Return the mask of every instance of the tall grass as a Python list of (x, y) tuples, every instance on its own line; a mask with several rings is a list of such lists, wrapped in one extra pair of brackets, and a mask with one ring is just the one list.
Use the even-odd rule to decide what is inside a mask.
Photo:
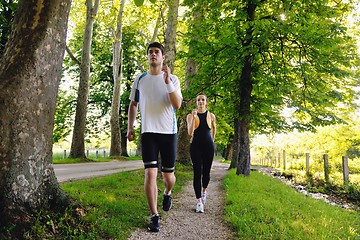
[(224, 184), (226, 191), (225, 219), (234, 227), (238, 239), (360, 239), (360, 218), (359, 213), (352, 211), (329, 205), (322, 201), (316, 200), (308, 197), (283, 184), (279, 181), (270, 177), (257, 172), (251, 172), (250, 177), (239, 176), (237, 176), (233, 169), (224, 180)]

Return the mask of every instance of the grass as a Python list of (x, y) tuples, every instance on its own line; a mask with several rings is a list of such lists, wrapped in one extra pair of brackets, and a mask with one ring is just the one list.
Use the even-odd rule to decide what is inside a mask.
[(276, 179), (264, 175), (258, 172), (251, 172), (250, 177), (238, 176), (235, 174), (235, 170), (231, 170), (224, 180), (224, 185), (227, 193), (225, 211), (225, 219), (235, 230), (237, 239), (360, 239), (360, 218), (359, 213), (351, 210), (347, 210), (326, 204), (325, 202), (307, 197), (282, 183)]
[(114, 160), (119, 160), (123, 161), (130, 160), (139, 160), (142, 158), (138, 156), (124, 157), (109, 157), (111, 156), (103, 157), (102, 155), (98, 155), (98, 157), (97, 158), (95, 154), (90, 154), (88, 158), (67, 158), (69, 157), (64, 158), (62, 154), (63, 153), (53, 153), (53, 163), (56, 164), (62, 164), (75, 163), (94, 162), (106, 162)]
[[(143, 189), (143, 182), (144, 170), (136, 170), (138, 171), (124, 172), (105, 177), (67, 183), (61, 185), (64, 190), (77, 199), (90, 210), (86, 214), (83, 220), (87, 222), (93, 230), (87, 235), (83, 239), (97, 239), (101, 238), (110, 239), (126, 239), (135, 228), (144, 228), (148, 222), (149, 211)], [(173, 191), (174, 197), (178, 194), (181, 189), (191, 178), (191, 169), (178, 164), (176, 173), (177, 181)], [(161, 194), (164, 189), (160, 173), (158, 180), (159, 192), (159, 203), (161, 203)]]
[[(236, 239), (360, 239), (360, 217), (359, 212), (345, 210), (305, 196), (275, 179), (257, 172), (251, 172), (250, 177), (237, 176), (234, 169), (223, 179), (226, 192), (225, 220), (233, 227)], [(25, 235), (23, 239), (115, 239), (120, 240), (128, 238), (132, 231), (138, 228), (145, 228), (148, 221), (149, 213), (143, 189), (143, 181), (144, 169), (135, 171), (123, 172), (103, 177), (65, 183), (60, 185), (64, 190), (79, 201), (84, 210), (79, 209), (81, 218), (75, 217), (69, 213), (54, 216), (41, 213), (32, 230)], [(181, 188), (192, 178), (191, 167), (177, 164), (176, 175), (178, 179), (173, 192), (175, 199), (180, 192)], [(158, 183), (160, 197), (164, 187), (159, 173)], [(158, 204), (161, 215), (161, 196)]]

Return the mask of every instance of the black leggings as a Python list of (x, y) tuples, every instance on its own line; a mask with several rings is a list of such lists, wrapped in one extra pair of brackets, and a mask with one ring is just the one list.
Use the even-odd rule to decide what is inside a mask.
[(197, 199), (201, 198), (201, 188), (207, 188), (210, 180), (210, 172), (212, 165), (214, 154), (214, 145), (211, 139), (210, 141), (195, 142), (191, 143), (190, 149), (190, 153), (193, 166), (193, 170), (194, 176), (193, 181), (193, 185), (195, 193)]

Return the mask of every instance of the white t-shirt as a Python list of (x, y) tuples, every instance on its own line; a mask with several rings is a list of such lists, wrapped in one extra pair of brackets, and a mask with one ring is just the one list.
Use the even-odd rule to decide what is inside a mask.
[[(177, 133), (177, 129), (176, 112), (170, 102), (169, 95), (164, 79), (163, 72), (158, 75), (150, 75), (148, 72), (145, 76), (141, 77), (139, 84), (138, 83), (141, 74), (136, 77), (133, 83), (131, 93), (129, 98), (131, 101), (135, 101), (136, 88), (139, 90), (139, 104), (141, 119), (141, 133), (149, 132), (153, 133), (172, 134)], [(182, 98), (179, 79), (174, 75), (170, 75), (171, 81), (175, 88), (175, 90)]]

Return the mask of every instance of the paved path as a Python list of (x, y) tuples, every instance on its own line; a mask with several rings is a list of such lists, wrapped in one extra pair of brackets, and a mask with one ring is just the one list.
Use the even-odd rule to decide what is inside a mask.
[(89, 163), (67, 164), (54, 164), (55, 174), (59, 182), (64, 182), (74, 180), (78, 180), (87, 178), (98, 177), (107, 175), (123, 171), (127, 171), (139, 169), (143, 168), (143, 162), (140, 160), (134, 160), (130, 161), (117, 161), (105, 162)]

